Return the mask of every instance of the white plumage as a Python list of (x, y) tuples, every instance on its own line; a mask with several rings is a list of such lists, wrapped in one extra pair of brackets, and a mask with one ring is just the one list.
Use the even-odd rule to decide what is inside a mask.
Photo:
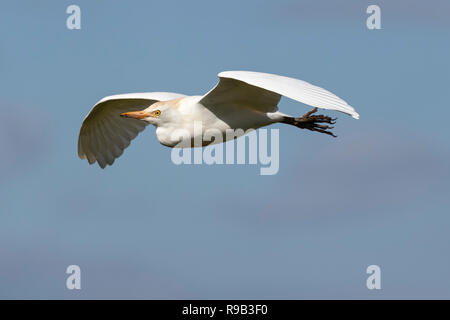
[(301, 80), (282, 76), (258, 72), (238, 71), (228, 71), (219, 73), (218, 77), (239, 80), (249, 84), (292, 99), (314, 107), (325, 109), (336, 110), (351, 115), (354, 119), (359, 119), (359, 114), (355, 112), (354, 108), (349, 105), (343, 100), (332, 93), (322, 88)]
[[(330, 117), (312, 114), (316, 109), (299, 118), (292, 117), (278, 111), (278, 101), (284, 96), (317, 108), (340, 111), (358, 119), (358, 113), (343, 100), (327, 90), (297, 79), (265, 73), (242, 71), (228, 71), (219, 73), (219, 82), (213, 89), (203, 96), (187, 96), (176, 93), (164, 92), (134, 93), (109, 96), (102, 99), (95, 105), (84, 120), (80, 131), (78, 143), (78, 154), (81, 159), (87, 159), (90, 164), (97, 162), (102, 169), (107, 165), (112, 165), (114, 161), (147, 124), (155, 124), (158, 140), (164, 145), (175, 148), (180, 142), (181, 137), (174, 134), (179, 129), (185, 130), (193, 138), (200, 133), (194, 131), (194, 122), (201, 122), (202, 127), (201, 135), (210, 128), (224, 133), (224, 141), (226, 140), (225, 131), (229, 129), (255, 129), (277, 122), (287, 123), (301, 128), (334, 135), (326, 129), (333, 128), (319, 123), (334, 123)], [(212, 142), (202, 142), (206, 145)]]

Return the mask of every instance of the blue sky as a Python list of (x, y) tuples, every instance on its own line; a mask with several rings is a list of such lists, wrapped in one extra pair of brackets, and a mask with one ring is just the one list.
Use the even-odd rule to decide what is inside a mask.
[[(0, 150), (0, 298), (63, 299), (89, 298), (210, 299), (219, 298), (276, 299), (328, 298), (450, 298), (450, 238), (449, 231), (450, 152), (447, 125), (449, 93), (449, 2), (401, 1), (225, 1), (154, 1), (8, 1), (0, 13), (0, 109)], [(170, 160), (170, 149), (160, 146), (151, 127), (142, 133), (113, 165), (103, 170), (77, 158), (76, 147), (81, 122), (94, 103), (104, 96), (127, 92), (170, 91), (188, 94), (204, 94), (217, 82), (217, 73), (226, 70), (247, 70), (269, 72), (302, 79), (331, 90), (354, 106), (361, 116), (359, 121), (337, 114), (336, 139), (282, 125), (273, 126), (280, 129), (280, 172), (273, 176), (260, 176), (258, 166), (175, 166)], [(369, 291), (366, 287), (366, 268), (375, 263), (382, 269), (382, 291)], [(66, 269), (69, 264), (78, 264), (82, 271), (82, 290), (66, 290)], [(376, 3), (381, 7), (382, 29), (370, 31), (365, 27), (367, 5)], [(80, 6), (82, 15), (81, 30), (67, 30), (65, 9), (72, 3)], [(310, 108), (283, 97), (280, 110), (301, 115)]]

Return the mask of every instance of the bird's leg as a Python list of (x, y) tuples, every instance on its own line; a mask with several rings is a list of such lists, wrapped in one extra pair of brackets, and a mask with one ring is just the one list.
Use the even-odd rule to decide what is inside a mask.
[(306, 113), (300, 118), (289, 117), (285, 117), (285, 118), (282, 122), (290, 124), (302, 129), (306, 129), (327, 134), (336, 137), (331, 131), (326, 131), (335, 127), (331, 126), (320, 124), (321, 123), (334, 124), (337, 118), (332, 118), (328, 116), (322, 115), (313, 115), (318, 109), (317, 107), (312, 110)]

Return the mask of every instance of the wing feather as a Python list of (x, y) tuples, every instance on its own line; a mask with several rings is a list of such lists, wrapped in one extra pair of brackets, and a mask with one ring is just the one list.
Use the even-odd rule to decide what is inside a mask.
[[(215, 87), (202, 98), (202, 102), (208, 103), (211, 105), (223, 105), (230, 103), (230, 99), (241, 100), (245, 97), (247, 99), (254, 99), (254, 108), (268, 112), (278, 110), (273, 105), (275, 97), (284, 96), (311, 106), (326, 109), (339, 111), (350, 115), (357, 120), (360, 115), (347, 102), (330, 92), (322, 88), (301, 80), (272, 74), (256, 72), (242, 71), (228, 71), (219, 73), (220, 82)], [(264, 98), (270, 97), (274, 98), (269, 102), (265, 103), (261, 101), (261, 97), (260, 93), (266, 91)], [(259, 91), (253, 89), (259, 87)], [(239, 90), (235, 90), (236, 86)]]
[(99, 159), (98, 164), (102, 167), (106, 166), (106, 164), (111, 165), (111, 159), (115, 159), (109, 149), (104, 147), (105, 146), (107, 145), (107, 141), (108, 141), (104, 133), (104, 125), (103, 121), (101, 122), (100, 122), (97, 128), (97, 138), (100, 144), (102, 150), (101, 151), (103, 163)]
[(147, 123), (141, 120), (121, 118), (120, 114), (124, 112), (141, 110), (146, 108), (155, 102), (175, 99), (184, 97), (184, 95), (166, 92), (151, 92), (149, 93), (137, 93), (117, 95), (106, 97), (100, 100), (91, 110), (84, 120), (80, 130), (78, 142), (78, 154), (81, 159), (87, 159), (90, 165), (97, 162), (100, 167), (103, 168), (114, 163), (115, 159), (121, 156), (125, 148), (129, 146), (132, 140), (146, 127)]

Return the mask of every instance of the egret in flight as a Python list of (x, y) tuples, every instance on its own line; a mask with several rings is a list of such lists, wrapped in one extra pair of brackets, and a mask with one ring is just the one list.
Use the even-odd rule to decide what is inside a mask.
[[(243, 71), (227, 71), (219, 73), (219, 83), (211, 90), (203, 96), (186, 96), (178, 93), (162, 92), (134, 93), (109, 96), (102, 99), (95, 105), (83, 121), (79, 134), (78, 147), (78, 154), (81, 159), (87, 159), (90, 165), (96, 163), (102, 168), (113, 163), (136, 136), (149, 124), (156, 126), (156, 135), (160, 143), (169, 147), (178, 147), (184, 136), (173, 134), (178, 130), (186, 130), (192, 139), (210, 129), (219, 130), (223, 135), (224, 139), (218, 142), (226, 141), (230, 135), (225, 134), (226, 130), (247, 129), (255, 129), (275, 123), (283, 123), (336, 137), (330, 130), (336, 119), (323, 115), (315, 114), (319, 108), (340, 111), (358, 119), (360, 115), (343, 100), (327, 90), (301, 80), (272, 74)], [(277, 110), (281, 95), (314, 107), (315, 108), (300, 117), (293, 117)], [(194, 130), (194, 124), (201, 122), (201, 130)], [(211, 141), (200, 140), (204, 146), (215, 142)]]

